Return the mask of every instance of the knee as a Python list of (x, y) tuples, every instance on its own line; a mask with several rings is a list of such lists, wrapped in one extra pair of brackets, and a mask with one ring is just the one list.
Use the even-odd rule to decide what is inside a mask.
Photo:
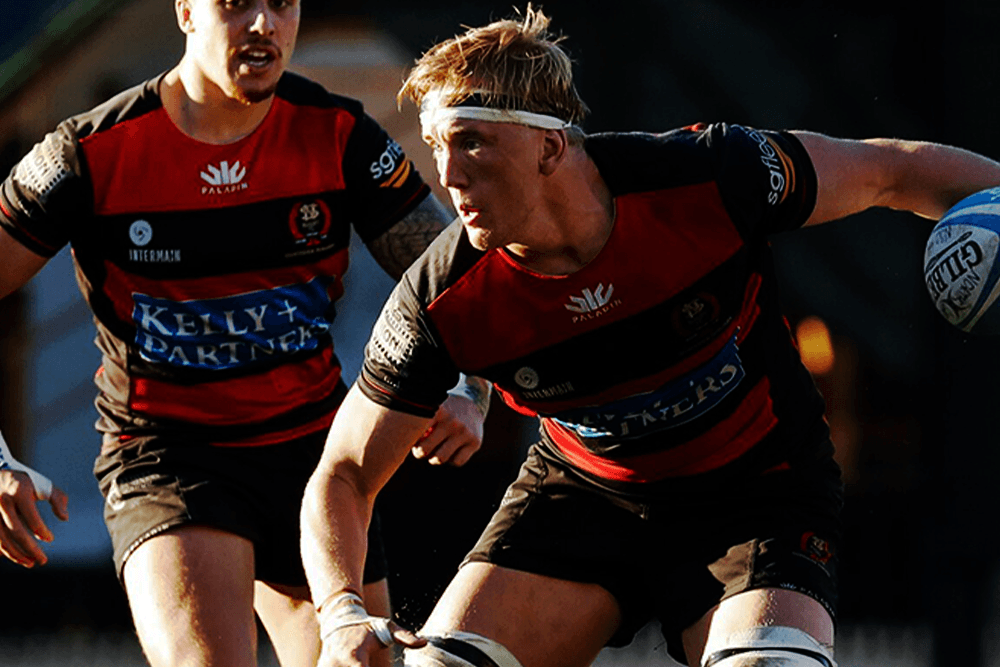
[(501, 644), (480, 635), (466, 632), (453, 631), (437, 635), (425, 636), (429, 644), (419, 649), (407, 649), (404, 653), (404, 667), (522, 667), (514, 655)]
[(753, 628), (730, 635), (706, 647), (701, 667), (836, 667), (831, 651), (807, 633), (796, 628), (779, 626)]

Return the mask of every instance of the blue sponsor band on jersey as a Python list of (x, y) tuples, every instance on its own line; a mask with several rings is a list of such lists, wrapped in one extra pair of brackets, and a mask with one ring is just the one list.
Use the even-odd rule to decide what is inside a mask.
[(634, 396), (597, 407), (565, 411), (552, 418), (585, 439), (642, 437), (658, 431), (679, 426), (699, 418), (716, 406), (737, 387), (745, 376), (734, 336), (715, 357), (700, 367), (652, 392)]
[(331, 325), (328, 318), (331, 301), (327, 290), (332, 278), (318, 277), (306, 283), (261, 290), (223, 298), (174, 301), (133, 292), (134, 307), (132, 316), (137, 328), (136, 342), (144, 359), (151, 362), (211, 370), (242, 367), (317, 347)]

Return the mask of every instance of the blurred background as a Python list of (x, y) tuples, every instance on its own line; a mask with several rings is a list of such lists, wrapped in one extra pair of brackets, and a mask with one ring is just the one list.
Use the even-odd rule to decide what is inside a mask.
[[(922, 283), (923, 247), (932, 223), (905, 214), (879, 211), (773, 239), (790, 323), (823, 393), (847, 485), (847, 540), (842, 555), (842, 598), (838, 645), (840, 667), (981, 667), (1000, 664), (1000, 596), (997, 531), (992, 527), (1000, 468), (992, 409), (1000, 395), (997, 341), (960, 334), (935, 313)], [(1000, 4), (976, 0), (917, 5), (897, 1), (631, 0), (599, 4), (550, 0), (542, 4), (578, 66), (578, 89), (593, 109), (585, 130), (662, 130), (699, 121), (727, 121), (769, 128), (804, 128), (844, 137), (889, 136), (944, 141), (1000, 159), (997, 26)], [(0, 665), (144, 665), (114, 570), (91, 465), (98, 450), (92, 377), (99, 363), (90, 317), (73, 279), (69, 252), (65, 249), (22, 291), (0, 301), (0, 425), (17, 458), (46, 473), (70, 495), (71, 521), (55, 526), (49, 565), (30, 571), (0, 562)], [(0, 0), (5, 26), (0, 38), (0, 174), (5, 174), (29, 148), (60, 121), (173, 66), (184, 49), (169, 0)], [(335, 2), (302, 0), (304, 20), (292, 68), (356, 99), (408, 150), (427, 180), (436, 180), (428, 151), (420, 144), (414, 109), (397, 110), (393, 97), (410, 62), (434, 42), (512, 12), (508, 2), (383, 0), (355, 11)], [(437, 470), (409, 461), (382, 496), (397, 620), (417, 627), (495, 507), (535, 428), (494, 402), (483, 451), (464, 470)], [(391, 285), (359, 245), (337, 323), (338, 352), (349, 375), (356, 373), (372, 321)], [(653, 626), (630, 647), (601, 655), (602, 665), (673, 665)], [(262, 640), (262, 664), (277, 664)]]

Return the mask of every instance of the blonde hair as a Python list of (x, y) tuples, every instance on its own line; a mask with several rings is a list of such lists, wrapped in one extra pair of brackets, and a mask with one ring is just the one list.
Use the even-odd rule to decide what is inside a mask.
[(571, 124), (580, 124), (588, 110), (573, 85), (572, 61), (559, 44), (565, 37), (552, 35), (548, 30), (550, 18), (529, 4), (522, 18), (500, 20), (478, 28), (468, 28), (465, 33), (435, 45), (419, 58), (396, 97), (399, 103), (408, 98), (419, 106), (431, 90), (441, 94), (440, 102), (445, 105), (457, 105), (476, 92), (491, 108), (526, 111), (554, 116)]

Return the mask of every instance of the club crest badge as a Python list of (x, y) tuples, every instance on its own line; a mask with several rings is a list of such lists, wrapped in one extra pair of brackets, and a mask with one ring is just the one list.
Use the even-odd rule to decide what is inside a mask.
[(289, 221), (289, 226), (296, 243), (301, 245), (312, 246), (320, 244), (328, 235), (331, 224), (331, 214), (326, 204), (319, 199), (295, 204), (290, 212)]

